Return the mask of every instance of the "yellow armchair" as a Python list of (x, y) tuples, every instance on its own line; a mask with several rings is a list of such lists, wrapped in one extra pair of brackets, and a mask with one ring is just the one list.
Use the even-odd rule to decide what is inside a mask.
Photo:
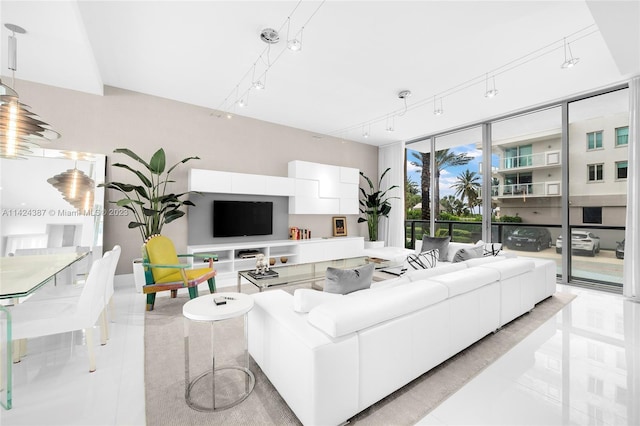
[[(215, 277), (216, 272), (213, 266), (213, 261), (218, 259), (216, 254), (195, 254), (177, 255), (174, 245), (170, 239), (161, 235), (155, 235), (147, 239), (143, 247), (143, 265), (145, 269), (146, 284), (143, 288), (143, 293), (147, 295), (147, 312), (154, 309), (156, 292), (171, 290), (171, 297), (175, 299), (178, 289), (187, 288), (191, 299), (196, 298), (198, 294), (197, 286), (207, 280), (211, 294), (216, 291)], [(196, 257), (209, 259), (208, 267), (191, 269), (188, 264), (180, 263), (179, 257)]]

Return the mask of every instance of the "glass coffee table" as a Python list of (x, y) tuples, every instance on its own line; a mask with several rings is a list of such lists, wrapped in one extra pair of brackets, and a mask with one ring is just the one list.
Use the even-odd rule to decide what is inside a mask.
[(324, 281), (327, 267), (331, 267), (343, 269), (354, 268), (365, 265), (369, 263), (374, 263), (376, 271), (398, 265), (394, 262), (383, 259), (363, 256), (350, 258), (317, 262), (286, 265), (275, 267), (271, 267), (270, 270), (276, 273), (274, 276), (254, 274), (255, 269), (251, 270), (238, 271), (237, 286), (237, 291), (241, 293), (241, 283), (243, 278), (258, 288), (260, 292), (271, 287), (311, 283), (313, 286), (313, 282)]

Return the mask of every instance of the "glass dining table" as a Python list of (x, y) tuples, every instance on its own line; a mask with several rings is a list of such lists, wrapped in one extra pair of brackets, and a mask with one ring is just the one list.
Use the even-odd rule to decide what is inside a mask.
[[(91, 252), (65, 253), (4, 257), (0, 258), (0, 299), (13, 299), (13, 303), (18, 303), (20, 299), (32, 294), (52, 280), (56, 281), (58, 274), (74, 264), (88, 256)], [(6, 409), (11, 409), (12, 405), (12, 333), (11, 314), (4, 304), (0, 304), (0, 404)]]

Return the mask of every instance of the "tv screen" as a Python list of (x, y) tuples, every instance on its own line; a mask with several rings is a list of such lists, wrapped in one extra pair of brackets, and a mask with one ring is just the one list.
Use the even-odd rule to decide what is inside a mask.
[(243, 201), (236, 201), (214, 200), (213, 205), (213, 237), (220, 237), (248, 236), (259, 235), (269, 235), (273, 233), (273, 223), (272, 218), (273, 206), (273, 202)]

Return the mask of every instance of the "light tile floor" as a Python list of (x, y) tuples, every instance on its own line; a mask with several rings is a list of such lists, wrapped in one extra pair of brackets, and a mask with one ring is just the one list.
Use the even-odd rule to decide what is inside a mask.
[[(640, 425), (640, 305), (616, 295), (567, 286), (558, 285), (559, 290), (575, 293), (579, 296), (555, 316), (444, 402), (421, 421), (420, 425), (480, 425), (484, 424), (515, 425), (567, 425), (571, 424)], [(144, 332), (144, 296), (135, 292), (130, 276), (119, 276), (116, 281), (115, 308), (111, 324), (111, 338), (106, 346), (96, 348), (98, 370), (90, 375), (87, 370), (88, 361), (82, 334), (78, 332), (30, 340), (27, 356), (14, 367), (14, 409), (0, 412), (0, 425), (145, 425), (143, 336)]]

